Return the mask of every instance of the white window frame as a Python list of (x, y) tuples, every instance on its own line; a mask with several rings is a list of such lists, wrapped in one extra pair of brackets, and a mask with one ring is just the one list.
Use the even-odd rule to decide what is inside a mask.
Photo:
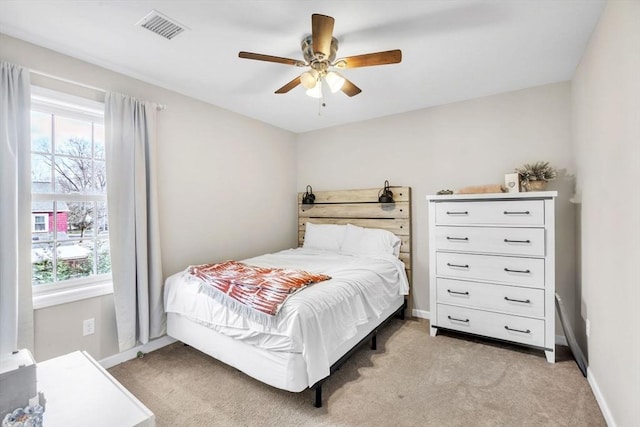
[[(48, 214), (42, 213), (32, 213), (32, 233), (45, 232), (45, 233), (49, 231), (49, 227)], [(36, 230), (36, 224), (37, 226), (36, 219), (39, 217), (43, 217), (45, 220), (43, 224), (44, 224), (44, 229), (42, 230)]]
[[(34, 309), (38, 309), (114, 293), (111, 274), (102, 274), (43, 285), (32, 286)], [(89, 119), (97, 123), (104, 124), (104, 103), (32, 85), (31, 110), (83, 120)], [(97, 201), (106, 203), (106, 195), (98, 196), (93, 195), (67, 194), (64, 199), (71, 201)], [(32, 200), (54, 201), (59, 199), (59, 194), (37, 193), (32, 193)]]

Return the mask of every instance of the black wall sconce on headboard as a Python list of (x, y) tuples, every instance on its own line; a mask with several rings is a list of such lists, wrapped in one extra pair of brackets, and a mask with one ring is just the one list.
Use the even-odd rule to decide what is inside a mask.
[(306, 191), (303, 195), (302, 199), (302, 203), (306, 205), (314, 204), (315, 200), (315, 196), (312, 191), (312, 186), (308, 185), (307, 184)]
[(390, 189), (389, 181), (385, 180), (384, 188), (380, 190), (379, 195), (379, 202), (382, 203), (394, 203), (393, 194), (391, 190)]

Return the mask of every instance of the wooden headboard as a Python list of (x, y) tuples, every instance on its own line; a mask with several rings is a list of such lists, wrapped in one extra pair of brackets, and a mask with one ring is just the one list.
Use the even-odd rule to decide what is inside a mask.
[(378, 201), (380, 188), (370, 189), (327, 191), (314, 191), (315, 201), (313, 205), (302, 204), (303, 193), (298, 193), (298, 241), (299, 247), (303, 245), (306, 222), (321, 224), (351, 224), (363, 227), (385, 229), (397, 235), (401, 240), (400, 254), (399, 258), (404, 262), (409, 282), (412, 282), (411, 271), (412, 267), (411, 258), (411, 191), (410, 187), (395, 186), (390, 188), (393, 193), (394, 203), (390, 204), (383, 204)]

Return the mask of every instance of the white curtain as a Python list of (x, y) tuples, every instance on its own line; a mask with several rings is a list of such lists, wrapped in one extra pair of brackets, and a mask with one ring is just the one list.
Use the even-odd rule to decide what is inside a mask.
[(0, 61), (0, 248), (0, 355), (21, 348), (29, 348), (33, 353), (33, 313), (31, 279), (30, 246), (31, 221), (30, 124), (30, 80), (29, 71), (16, 65)]
[(109, 218), (109, 232), (117, 327), (120, 352), (165, 334), (166, 328), (166, 318), (163, 307), (162, 279), (157, 202), (157, 177), (155, 159), (157, 105), (117, 93), (107, 93), (105, 99), (106, 167), (107, 177), (107, 194)]

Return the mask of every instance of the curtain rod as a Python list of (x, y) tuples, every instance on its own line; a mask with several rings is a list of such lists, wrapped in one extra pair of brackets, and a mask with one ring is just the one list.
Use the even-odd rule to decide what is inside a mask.
[[(34, 69), (30, 69), (30, 73), (44, 77), (49, 78), (88, 89), (96, 91), (105, 94), (107, 93), (107, 90), (97, 87), (78, 82), (47, 73)], [(166, 105), (156, 103), (157, 110), (164, 110), (167, 108)]]

